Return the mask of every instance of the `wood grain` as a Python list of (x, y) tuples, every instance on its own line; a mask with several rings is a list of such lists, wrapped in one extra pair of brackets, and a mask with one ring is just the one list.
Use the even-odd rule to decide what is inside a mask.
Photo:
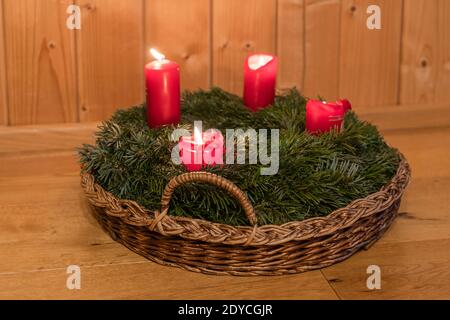
[[(339, 95), (350, 99), (356, 105), (376, 106), (374, 105), (396, 105), (398, 100), (400, 56), (402, 9), (402, 0), (343, 0), (341, 17), (340, 60)], [(378, 5), (381, 9), (382, 30), (369, 30), (366, 25), (369, 16), (366, 12), (369, 5)]]
[(277, 49), (279, 61), (278, 82), (278, 87), (283, 89), (295, 87), (301, 90), (303, 87), (304, 61), (304, 0), (278, 0), (277, 33)]
[(168, 270), (164, 267), (147, 262), (140, 263), (129, 263), (105, 265), (81, 266), (81, 290), (70, 291), (65, 288), (67, 278), (66, 269), (46, 270), (35, 272), (0, 274), (0, 298), (16, 297), (20, 299), (32, 299), (38, 297), (42, 299), (97, 299), (102, 298), (128, 300), (142, 299), (209, 300), (219, 300), (266, 299), (270, 297), (274, 299), (312, 299), (321, 300), (336, 299), (337, 297), (318, 271), (305, 274), (280, 278), (246, 278), (216, 277), (190, 273), (186, 271), (177, 269)]
[(75, 152), (74, 148), (80, 146), (84, 143), (94, 143), (94, 133), (97, 127), (97, 123), (83, 123), (81, 124), (76, 123), (72, 124), (36, 126), (28, 127), (6, 127), (0, 128), (0, 157), (10, 155), (36, 154), (41, 153), (67, 151)]
[(304, 94), (309, 97), (316, 98), (319, 96), (329, 101), (336, 101), (339, 97), (339, 68), (340, 46), (340, 14), (341, 6), (339, 0), (306, 0), (305, 24), (305, 75)]
[[(79, 185), (78, 167), (75, 158), (64, 152), (55, 152), (51, 151), (38, 154), (26, 154), (0, 157), (0, 168), (8, 168), (10, 173), (5, 180), (0, 180), (0, 253), (11, 258), (0, 260), (0, 297), (35, 298), (79, 299), (83, 298), (138, 299), (192, 299), (199, 298), (218, 299), (263, 298), (269, 296), (275, 299), (336, 299), (335, 295), (319, 271), (287, 277), (262, 277), (256, 278), (207, 276), (161, 266), (148, 261), (111, 240), (97, 225), (90, 213), (90, 209)], [(67, 277), (66, 267), (73, 264), (81, 266), (82, 274), (82, 290), (77, 292), (68, 291), (65, 287)], [(25, 174), (20, 168), (27, 163), (37, 164), (27, 166)], [(44, 159), (48, 165), (41, 166)]]
[[(145, 98), (143, 75), (143, 65), (151, 59), (147, 50), (153, 45), (181, 64), (183, 89), (207, 88), (212, 84), (241, 95), (243, 84), (242, 65), (245, 58), (251, 51), (275, 53), (280, 57), (278, 86), (284, 88), (296, 86), (308, 97), (320, 96), (330, 101), (347, 96), (359, 112), (379, 110), (379, 106), (396, 106), (400, 103), (411, 109), (411, 104), (441, 106), (450, 98), (450, 21), (450, 3), (446, 0), (250, 0), (170, 0), (20, 0), (0, 2), (0, 124), (18, 125), (97, 121), (107, 119), (116, 109), (142, 103)], [(82, 7), (82, 30), (70, 31), (65, 26), (67, 16), (66, 7), (74, 1)], [(381, 7), (382, 30), (367, 30), (367, 7), (374, 4)]]
[(74, 43), (74, 33), (66, 28), (66, 10), (71, 0), (18, 0), (16, 1), (3, 1), (5, 37), (7, 86), (9, 121), (11, 125), (47, 123), (74, 122), (78, 119), (77, 113), (75, 56)]
[(450, 167), (450, 159), (447, 155), (447, 150), (442, 146), (450, 143), (450, 125), (445, 128), (421, 128), (410, 130), (395, 130), (383, 133), (387, 141), (391, 146), (398, 147), (412, 165), (413, 173), (413, 178), (406, 192), (406, 196), (403, 200), (399, 216), (390, 232), (383, 237), (380, 243), (438, 240), (450, 239), (450, 213), (450, 204), (447, 199), (450, 188), (450, 171), (446, 168)]
[(400, 103), (405, 104), (422, 103), (437, 103), (450, 99), (450, 22), (448, 18), (450, 14), (450, 2), (443, 0), (426, 1), (422, 0), (405, 0), (404, 9), (403, 38), (401, 77), (401, 86)]
[(145, 34), (146, 44), (145, 48), (146, 52), (145, 59), (150, 62), (151, 58), (148, 53), (148, 49), (154, 47), (160, 50), (170, 59), (179, 63), (181, 68), (181, 80), (183, 89), (193, 90), (201, 88), (209, 88), (210, 84), (210, 0), (193, 0), (189, 1), (181, 0), (146, 0), (145, 5)]
[(7, 124), (8, 120), (7, 110), (6, 79), (5, 51), (4, 43), (5, 44), (3, 15), (3, 1), (0, 1), (0, 126)]
[[(442, 240), (419, 241), (403, 243), (381, 244), (377, 243), (368, 251), (359, 253), (351, 259), (322, 271), (339, 296), (344, 299), (450, 299), (450, 252), (449, 247), (450, 239)], [(365, 284), (369, 276), (366, 272), (369, 265), (378, 265), (381, 270), (381, 290), (369, 290)]]
[[(450, 177), (444, 177), (432, 178), (424, 177), (414, 179), (409, 187), (407, 195), (403, 202), (401, 211), (391, 230), (383, 239), (380, 243), (395, 243), (416, 241), (443, 240), (450, 238), (450, 231), (448, 227), (450, 223), (450, 215), (449, 217), (450, 208), (446, 192), (450, 187)], [(429, 199), (433, 199), (432, 203)]]
[[(0, 298), (33, 299), (175, 299), (405, 299), (450, 299), (449, 263), (450, 227), (450, 207), (447, 200), (450, 187), (449, 160), (446, 147), (450, 142), (450, 120), (442, 110), (450, 110), (448, 104), (443, 106), (383, 107), (360, 115), (364, 118), (371, 118), (381, 129), (388, 143), (398, 148), (406, 155), (413, 169), (413, 179), (403, 199), (399, 217), (383, 238), (367, 251), (361, 252), (344, 262), (322, 270), (292, 276), (257, 278), (207, 276), (161, 266), (147, 261), (111, 240), (98, 226), (90, 214), (90, 210), (79, 184), (79, 168), (74, 150), (82, 142), (92, 142), (96, 123), (81, 124), (0, 128), (0, 145), (7, 146), (0, 155), (0, 255), (9, 257), (0, 261)], [(81, 265), (82, 287), (81, 291), (70, 291), (65, 288), (67, 265)], [(382, 291), (369, 291), (366, 286), (366, 268), (373, 264), (380, 265), (382, 272)]]
[(81, 121), (94, 121), (106, 119), (117, 109), (142, 103), (144, 99), (144, 78), (143, 73), (144, 69), (143, 48), (143, 0), (78, 0), (77, 2), (82, 8), (82, 29), (77, 38), (77, 49), (80, 95), (80, 111)]
[[(446, 124), (440, 122), (441, 113), (430, 112), (424, 116), (422, 111), (427, 108), (423, 105), (406, 112), (407, 107), (403, 107), (403, 114), (398, 111), (393, 114), (386, 112), (375, 121), (388, 130), (382, 130), (388, 143), (400, 149), (404, 153), (411, 165), (413, 172), (413, 178), (403, 198), (398, 217), (388, 232), (369, 250), (358, 254), (344, 262), (323, 270), (324, 274), (339, 296), (344, 299), (450, 299), (449, 265), (450, 257), (447, 249), (450, 239), (450, 205), (447, 200), (450, 187), (450, 173), (448, 169), (450, 163), (445, 146), (450, 142), (450, 117), (447, 117)], [(382, 290), (369, 290), (366, 285), (367, 276), (366, 270), (369, 265), (377, 265), (381, 267)], [(406, 118), (404, 122), (408, 122), (408, 116), (411, 124), (417, 127), (408, 127), (402, 124), (399, 128), (393, 127), (392, 119)], [(437, 127), (429, 127), (434, 117)], [(424, 121), (426, 126), (421, 126), (423, 117), (429, 117)]]
[(384, 132), (391, 131), (403, 131), (407, 129), (430, 128), (444, 128), (450, 126), (450, 104), (446, 103), (430, 105), (408, 105), (377, 107), (358, 106), (354, 108), (356, 113), (363, 119), (375, 124)]
[(241, 95), (243, 92), (243, 66), (245, 58), (252, 52), (264, 52), (275, 54), (276, 48), (276, 0), (248, 0), (244, 1), (236, 0), (213, 0), (213, 85), (219, 86), (225, 90)]

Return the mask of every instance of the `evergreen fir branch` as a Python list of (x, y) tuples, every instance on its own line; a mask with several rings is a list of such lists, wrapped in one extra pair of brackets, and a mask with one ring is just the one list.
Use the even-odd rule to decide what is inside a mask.
[[(171, 134), (176, 127), (191, 130), (195, 120), (203, 120), (203, 129), (218, 128), (225, 134), (225, 129), (280, 129), (280, 172), (273, 176), (260, 176), (261, 165), (225, 165), (219, 168), (206, 168), (205, 171), (216, 173), (232, 181), (245, 191), (256, 209), (260, 224), (278, 224), (320, 216), (324, 216), (356, 199), (364, 197), (376, 191), (389, 182), (397, 170), (399, 159), (396, 151), (387, 145), (375, 126), (359, 120), (353, 112), (346, 114), (345, 129), (342, 133), (332, 132), (315, 137), (305, 132), (306, 101), (295, 88), (277, 98), (273, 106), (256, 113), (251, 112), (244, 106), (241, 98), (217, 88), (206, 91), (184, 92), (182, 102), (182, 121), (180, 125), (164, 127), (159, 129), (149, 129), (146, 120), (146, 106), (142, 105), (116, 112), (110, 120), (103, 123), (97, 132), (95, 145), (83, 145), (79, 150), (80, 161), (84, 170), (93, 174), (97, 182), (117, 197), (132, 200), (151, 210), (159, 209), (161, 196), (166, 185), (173, 177), (186, 172), (184, 166), (172, 164), (171, 151), (175, 143), (170, 140)], [(249, 225), (240, 205), (229, 195), (213, 186), (195, 183), (182, 186), (174, 192), (169, 213), (175, 216), (186, 216), (234, 225)]]

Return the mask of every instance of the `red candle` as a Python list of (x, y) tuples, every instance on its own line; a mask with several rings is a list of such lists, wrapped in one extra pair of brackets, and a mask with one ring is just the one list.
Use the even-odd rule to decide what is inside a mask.
[(165, 125), (175, 124), (179, 123), (181, 115), (180, 110), (180, 68), (177, 63), (167, 60), (164, 55), (153, 49), (150, 50), (156, 60), (146, 65), (145, 70), (147, 97), (147, 119), (148, 125), (152, 128), (161, 127)]
[(203, 134), (199, 129), (195, 128), (194, 136), (190, 137), (181, 137), (179, 144), (181, 161), (187, 170), (191, 172), (194, 171), (199, 171), (205, 167), (212, 167), (223, 164), (224, 146), (224, 140), (220, 131), (216, 130), (209, 130)]
[(336, 103), (329, 103), (321, 101), (315, 100), (309, 100), (306, 106), (306, 129), (309, 133), (314, 134), (318, 134), (328, 132), (332, 130), (336, 130), (339, 132), (342, 130), (344, 122), (344, 118), (347, 111), (351, 110), (351, 104), (347, 99), (337, 101)]
[(352, 107), (350, 101), (346, 99), (341, 99), (336, 102), (336, 104), (341, 105), (344, 107), (344, 113), (345, 113), (352, 109)]
[(244, 69), (244, 104), (250, 109), (255, 112), (266, 107), (274, 102), (275, 96), (277, 72), (278, 60), (276, 56), (265, 54), (256, 54), (248, 57), (245, 62)]

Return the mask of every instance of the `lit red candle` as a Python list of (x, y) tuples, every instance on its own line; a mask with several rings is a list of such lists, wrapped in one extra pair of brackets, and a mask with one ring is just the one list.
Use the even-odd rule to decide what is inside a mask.
[(308, 100), (306, 107), (306, 130), (311, 134), (318, 134), (327, 132), (334, 130), (341, 131), (343, 127), (345, 114), (351, 109), (351, 105), (349, 101), (345, 99), (337, 101), (336, 103), (331, 103), (315, 100)]
[(276, 90), (276, 83), (278, 63), (278, 58), (275, 56), (267, 54), (254, 54), (247, 58), (244, 65), (244, 104), (250, 109), (255, 112), (268, 106), (274, 102)]
[(151, 128), (155, 128), (179, 123), (181, 115), (180, 110), (180, 68), (177, 63), (167, 60), (164, 55), (153, 49), (150, 50), (156, 60), (146, 65), (145, 69), (147, 100), (147, 120), (148, 124)]
[(182, 163), (188, 171), (199, 171), (203, 168), (208, 167), (213, 167), (219, 165), (223, 165), (224, 145), (224, 141), (223, 136), (219, 130), (209, 130), (203, 133), (201, 131), (198, 127), (194, 127), (194, 136), (188, 137), (181, 137), (179, 143), (181, 164)]

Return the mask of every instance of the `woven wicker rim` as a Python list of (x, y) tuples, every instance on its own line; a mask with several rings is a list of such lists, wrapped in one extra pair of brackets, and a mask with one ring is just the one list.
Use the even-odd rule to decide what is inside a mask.
[[(197, 240), (210, 243), (219, 243), (229, 245), (257, 246), (282, 244), (292, 241), (301, 241), (326, 236), (352, 225), (358, 220), (380, 212), (387, 209), (396, 201), (401, 198), (410, 178), (411, 169), (403, 155), (399, 153), (401, 160), (397, 172), (391, 181), (379, 191), (364, 198), (353, 201), (348, 206), (339, 209), (324, 217), (312, 218), (302, 221), (295, 221), (280, 225), (271, 225), (257, 226), (255, 213), (252, 206), (244, 192), (226, 179), (213, 175), (202, 173), (195, 173), (187, 174), (176, 177), (168, 184), (162, 197), (160, 210), (154, 211), (147, 210), (134, 201), (118, 199), (95, 182), (94, 176), (89, 173), (82, 173), (82, 179), (81, 183), (87, 197), (93, 205), (104, 209), (105, 214), (119, 218), (125, 223), (134, 226), (145, 227), (164, 236), (176, 236), (191, 240)], [(234, 196), (242, 205), (252, 227), (242, 226), (236, 227), (204, 220), (185, 217), (173, 217), (168, 215), (171, 194), (178, 185), (195, 181), (215, 184)]]

